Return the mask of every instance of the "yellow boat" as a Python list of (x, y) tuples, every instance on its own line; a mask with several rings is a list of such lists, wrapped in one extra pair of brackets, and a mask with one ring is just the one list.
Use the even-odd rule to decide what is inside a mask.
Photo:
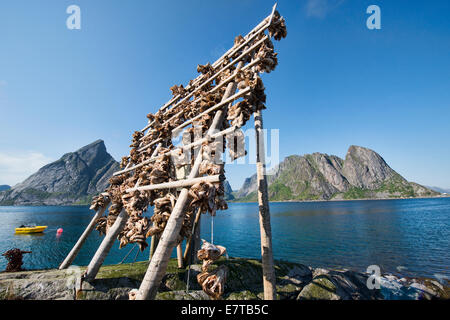
[(24, 234), (37, 233), (41, 233), (48, 227), (46, 226), (35, 226), (31, 227), (23, 227), (15, 228), (15, 233), (18, 234)]

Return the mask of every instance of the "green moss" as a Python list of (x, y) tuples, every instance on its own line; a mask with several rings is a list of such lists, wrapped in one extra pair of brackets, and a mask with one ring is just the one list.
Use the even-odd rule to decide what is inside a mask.
[(226, 300), (259, 300), (258, 295), (248, 290), (242, 290), (244, 291), (234, 292), (233, 292), (227, 296)]
[(304, 287), (299, 296), (299, 299), (316, 300), (335, 300), (339, 298), (336, 294), (336, 288), (334, 284), (325, 276), (319, 276), (314, 279), (311, 283)]
[(136, 262), (132, 264), (109, 265), (101, 267), (97, 276), (97, 278), (104, 279), (118, 278), (126, 276), (128, 278), (140, 281), (142, 280), (148, 266), (149, 262), (144, 261), (142, 262)]

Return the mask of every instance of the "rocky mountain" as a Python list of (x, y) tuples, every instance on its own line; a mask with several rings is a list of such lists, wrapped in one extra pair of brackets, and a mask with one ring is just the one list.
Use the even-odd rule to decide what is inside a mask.
[[(105, 190), (108, 185), (108, 181), (112, 174), (119, 169), (119, 165), (107, 151), (104, 142), (100, 139), (74, 152), (68, 153), (64, 155), (58, 160), (43, 167), (24, 181), (12, 187), (0, 185), (0, 205), (57, 205), (88, 204), (93, 196)], [(225, 190), (225, 196), (226, 200), (234, 200), (231, 187), (226, 180), (224, 184)]]
[(0, 185), (0, 192), (3, 191), (9, 190), (11, 187), (8, 185)]
[(0, 205), (56, 205), (87, 204), (93, 196), (104, 190), (108, 186), (108, 181), (112, 174), (119, 169), (119, 165), (107, 151), (104, 142), (100, 139), (76, 151), (65, 154), (58, 160), (43, 167), (24, 181), (16, 185), (9, 190), (0, 192)]
[[(271, 201), (286, 200), (321, 200), (344, 199), (381, 198), (390, 198), (435, 196), (439, 193), (413, 182), (409, 182), (391, 168), (380, 155), (369, 149), (357, 146), (350, 146), (344, 160), (336, 156), (319, 153), (308, 154), (303, 156), (294, 155), (288, 157), (275, 168), (268, 177), (269, 197)], [(257, 197), (256, 192), (256, 174), (246, 179), (242, 187), (236, 194), (236, 198), (241, 201), (256, 201)]]

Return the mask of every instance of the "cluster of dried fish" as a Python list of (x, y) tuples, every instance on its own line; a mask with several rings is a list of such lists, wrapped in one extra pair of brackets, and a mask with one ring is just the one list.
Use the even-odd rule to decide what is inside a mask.
[(154, 200), (154, 213), (151, 219), (153, 225), (149, 229), (146, 235), (148, 237), (160, 234), (164, 229), (169, 218), (173, 208), (175, 205), (176, 198), (173, 194), (168, 192), (165, 196)]
[(287, 36), (287, 30), (285, 20), (279, 13), (278, 11), (275, 11), (274, 14), (271, 24), (268, 29), (269, 31), (269, 36), (274, 38), (274, 39), (278, 41)]
[[(265, 108), (266, 99), (263, 83), (258, 73), (272, 71), (278, 63), (270, 36), (278, 40), (286, 36), (286, 26), (283, 18), (276, 11), (268, 28), (270, 37), (263, 41), (264, 31), (244, 46), (240, 46), (248, 39), (241, 36), (235, 37), (234, 48), (241, 47), (223, 58), (221, 62), (215, 65), (209, 63), (197, 66), (197, 70), (200, 74), (196, 80), (191, 80), (187, 86), (175, 85), (170, 88), (173, 95), (172, 104), (146, 116), (150, 124), (144, 129), (133, 134), (129, 155), (122, 158), (120, 165), (124, 172), (111, 178), (109, 187), (101, 194), (93, 199), (91, 209), (98, 210), (111, 202), (108, 215), (98, 219), (96, 229), (102, 234), (106, 234), (123, 209), (129, 216), (124, 229), (118, 236), (121, 247), (129, 243), (137, 243), (142, 251), (147, 245), (146, 238), (162, 234), (180, 193), (177, 189), (137, 191), (137, 187), (171, 182), (185, 177), (195, 158), (192, 151), (179, 149), (174, 153), (175, 147), (172, 143), (172, 132), (186, 122), (196, 117), (191, 126), (184, 129), (182, 142), (186, 145), (203, 136), (210, 128), (215, 111), (205, 112), (223, 100), (227, 82), (234, 77), (240, 91), (248, 89), (248, 93), (242, 96), (242, 100), (225, 109), (225, 115), (221, 124), (221, 130), (234, 126), (238, 128), (244, 126), (254, 112)], [(201, 182), (191, 186), (189, 191), (190, 203), (185, 209), (185, 217), (179, 238), (180, 241), (191, 234), (192, 219), (193, 213), (199, 211), (215, 215), (216, 211), (226, 209), (227, 205), (224, 199), (224, 182), (214, 183)], [(201, 149), (203, 160), (199, 169), (199, 176), (223, 174), (224, 170), (220, 160), (228, 142), (230, 155), (233, 160), (246, 154), (244, 146), (245, 138), (241, 130), (236, 130), (233, 135), (220, 137), (213, 141), (203, 142)], [(252, 60), (259, 60), (251, 68), (237, 69), (236, 65), (238, 56), (244, 64)], [(149, 219), (142, 216), (149, 206), (154, 206), (153, 216)], [(253, 49), (242, 56), (253, 44)], [(218, 277), (224, 278), (219, 272)]]
[(109, 199), (109, 194), (105, 192), (104, 192), (99, 195), (94, 197), (93, 197), (90, 208), (90, 210), (98, 211), (101, 208), (105, 207), (110, 200)]
[(128, 219), (125, 227), (123, 231), (119, 234), (118, 238), (120, 239), (120, 244), (119, 249), (129, 243), (137, 243), (142, 252), (148, 245), (146, 241), (146, 235), (148, 228), (149, 230), (150, 225), (149, 221), (147, 217), (141, 217), (133, 216)]
[(23, 263), (22, 258), (23, 260), (23, 254), (27, 253), (31, 253), (31, 251), (23, 251), (17, 248), (13, 249), (11, 249), (2, 254), (8, 261), (8, 263), (5, 270), (7, 272), (15, 272), (23, 270), (22, 267)]
[(225, 254), (228, 257), (226, 253), (226, 248), (222, 246), (212, 244), (203, 240), (202, 248), (198, 251), (197, 255), (200, 260), (203, 260), (202, 267), (202, 272), (197, 275), (197, 282), (201, 285), (204, 292), (214, 299), (219, 299), (222, 295), (224, 291), (225, 282), (227, 277), (228, 272), (228, 268), (224, 265), (219, 266), (219, 267), (212, 271), (209, 270), (211, 264)]
[(191, 198), (190, 207), (199, 209), (203, 213), (209, 212), (211, 215), (215, 216), (217, 210), (226, 210), (228, 207), (226, 202), (224, 199), (224, 190), (223, 183), (219, 183), (215, 184), (205, 182), (201, 182), (192, 186), (189, 191), (189, 194)]

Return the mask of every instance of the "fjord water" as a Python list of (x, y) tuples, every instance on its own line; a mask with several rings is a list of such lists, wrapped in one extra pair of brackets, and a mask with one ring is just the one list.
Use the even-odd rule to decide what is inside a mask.
[[(431, 199), (381, 200), (359, 201), (288, 203), (271, 203), (271, 209), (274, 255), (275, 258), (296, 262), (316, 267), (344, 267), (364, 272), (369, 265), (379, 265), (383, 271), (401, 274), (405, 276), (450, 277), (450, 198)], [(51, 207), (0, 207), (0, 253), (12, 248), (33, 251), (24, 257), (24, 269), (56, 268), (66, 256), (93, 216), (87, 207)], [(260, 258), (258, 207), (256, 203), (230, 203), (227, 211), (218, 212), (214, 220), (214, 243), (226, 246), (230, 256)], [(90, 236), (74, 262), (75, 265), (87, 265), (102, 239), (95, 230)], [(14, 228), (27, 223), (49, 226), (43, 235), (14, 235)], [(106, 259), (105, 264), (119, 263), (134, 246), (129, 245), (119, 251), (117, 241), (110, 254)], [(211, 217), (203, 214), (201, 226), (202, 238), (211, 241)], [(125, 262), (139, 261), (148, 259), (148, 248), (141, 254), (136, 248), (126, 257)], [(7, 263), (6, 258), (0, 257), (0, 270), (4, 269)], [(62, 235), (56, 236), (57, 228), (64, 228)]]

